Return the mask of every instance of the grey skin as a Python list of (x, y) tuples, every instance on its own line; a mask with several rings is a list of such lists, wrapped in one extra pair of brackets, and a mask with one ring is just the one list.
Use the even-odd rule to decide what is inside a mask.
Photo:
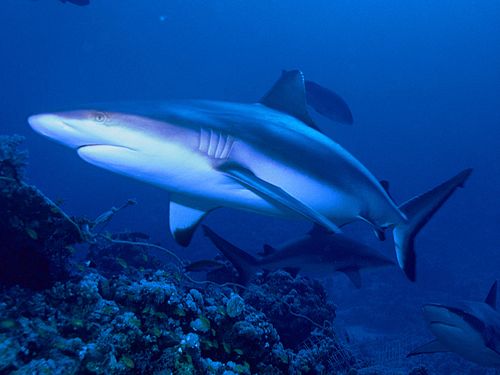
[(359, 271), (363, 269), (395, 265), (394, 261), (386, 257), (374, 249), (340, 234), (335, 234), (316, 224), (311, 231), (303, 236), (280, 245), (275, 248), (265, 245), (264, 250), (264, 256), (259, 260), (235, 246), (217, 234), (207, 226), (203, 225), (204, 233), (224, 256), (233, 264), (239, 275), (239, 283), (247, 284), (259, 270), (273, 271), (279, 269), (284, 269), (294, 275), (299, 272), (315, 278), (330, 276), (335, 272), (343, 272), (357, 288), (361, 288), (361, 279)]
[(423, 306), (423, 314), (431, 332), (435, 335), (435, 340), (421, 346), (412, 351), (408, 356), (441, 352), (453, 352), (468, 360), (487, 367), (500, 367), (500, 313), (497, 309), (497, 280), (492, 286), (484, 302), (464, 301), (460, 302), (455, 305), (427, 304)]
[[(387, 228), (393, 228), (398, 263), (411, 280), (415, 280), (415, 255), (413, 249), (413, 240), (420, 227), (443, 201), (414, 200), (410, 217), (395, 204), (379, 181), (355, 158), (338, 144), (317, 130), (307, 111), (305, 82), (301, 71), (286, 71), (259, 103), (249, 104), (208, 101), (153, 103), (125, 107), (107, 106), (103, 110), (87, 109), (68, 112), (33, 115), (28, 120), (34, 130), (67, 146), (74, 148), (82, 159), (92, 164), (160, 187), (170, 192), (170, 230), (178, 243), (187, 247), (197, 226), (206, 214), (219, 207), (231, 207), (273, 216), (304, 218), (335, 232), (342, 226), (357, 220), (368, 222), (379, 234)], [(316, 91), (310, 100), (324, 113), (325, 101), (317, 99), (321, 92)]]

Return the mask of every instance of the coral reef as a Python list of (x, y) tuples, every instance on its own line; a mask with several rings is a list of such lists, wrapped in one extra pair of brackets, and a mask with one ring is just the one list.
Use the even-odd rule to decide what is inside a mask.
[(27, 163), (28, 154), (27, 151), (20, 151), (19, 146), (24, 142), (24, 138), (15, 134), (14, 136), (0, 136), (0, 176), (14, 179), (18, 181), (22, 180), (24, 174), (24, 170)]
[[(255, 284), (251, 284), (242, 296), (251, 305), (265, 313), (273, 323), (278, 332), (284, 345), (289, 348), (295, 348), (307, 338), (316, 327), (315, 322), (322, 326), (326, 323), (332, 323), (335, 317), (335, 308), (327, 302), (327, 297), (323, 287), (319, 282), (300, 276), (294, 278), (285, 271), (280, 270), (272, 273), (265, 273), (255, 279)], [(309, 320), (303, 318), (308, 316)]]
[(72, 251), (71, 245), (83, 240), (79, 227), (52, 202), (37, 189), (24, 183), (20, 180), (26, 160), (26, 153), (17, 150), (21, 140), (19, 137), (0, 137), (0, 237), (2, 241), (0, 249), (0, 282), (5, 285), (12, 285), (17, 284), (32, 288), (42, 289), (52, 285), (55, 281), (67, 278), (70, 272), (70, 266), (68, 260)]
[(130, 277), (139, 278), (146, 269), (158, 269), (162, 267), (161, 262), (155, 257), (150, 255), (146, 247), (138, 245), (131, 245), (128, 243), (141, 243), (149, 240), (149, 235), (137, 232), (125, 233), (108, 234), (96, 237), (89, 246), (89, 250), (87, 255), (88, 263), (99, 271), (104, 277), (109, 277), (121, 275), (125, 275)]
[(201, 290), (183, 288), (174, 272), (158, 271), (149, 278), (134, 282), (125, 277), (108, 279), (89, 269), (81, 279), (57, 284), (43, 292), (36, 292), (14, 286), (6, 291), (0, 309), (1, 362), (0, 370), (15, 370), (19, 373), (30, 373), (34, 368), (50, 370), (52, 362), (64, 373), (157, 373), (166, 369), (176, 369), (178, 373), (206, 373), (221, 374), (228, 370), (237, 373), (285, 373), (288, 367), (288, 354), (280, 343), (278, 334), (263, 314), (248, 306), (236, 317), (231, 317), (225, 307), (231, 299), (231, 291), (212, 287)]

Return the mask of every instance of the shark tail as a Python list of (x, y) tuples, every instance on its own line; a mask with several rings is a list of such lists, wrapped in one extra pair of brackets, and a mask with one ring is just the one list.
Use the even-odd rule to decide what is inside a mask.
[(448, 199), (458, 187), (463, 187), (465, 182), (471, 174), (472, 169), (466, 169), (453, 177), (423, 194), (415, 197), (398, 207), (407, 217), (407, 221), (396, 225), (393, 232), (397, 258), (399, 265), (411, 281), (415, 281), (416, 277), (416, 254), (414, 248), (415, 237), (425, 225), (438, 210)]
[(238, 271), (240, 284), (245, 285), (249, 282), (258, 270), (258, 260), (249, 254), (235, 246), (217, 234), (206, 225), (202, 225), (205, 234), (225, 257), (233, 264), (234, 268)]

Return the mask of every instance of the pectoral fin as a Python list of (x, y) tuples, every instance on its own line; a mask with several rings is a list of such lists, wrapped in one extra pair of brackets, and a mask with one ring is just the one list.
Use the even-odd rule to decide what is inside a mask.
[(221, 164), (218, 169), (245, 187), (267, 200), (300, 214), (308, 219), (321, 225), (334, 232), (339, 233), (340, 229), (327, 218), (292, 196), (279, 187), (274, 185), (259, 178), (251, 171), (246, 168), (234, 163)]
[(449, 350), (445, 347), (437, 340), (433, 340), (431, 341), (418, 347), (409, 353), (408, 352), (407, 357), (423, 354), (429, 354), (441, 352), (448, 352)]
[(188, 246), (198, 225), (204, 217), (210, 210), (204, 210), (188, 206), (177, 202), (173, 200), (170, 201), (169, 221), (169, 225), (171, 233), (176, 241), (178, 243), (182, 246)]

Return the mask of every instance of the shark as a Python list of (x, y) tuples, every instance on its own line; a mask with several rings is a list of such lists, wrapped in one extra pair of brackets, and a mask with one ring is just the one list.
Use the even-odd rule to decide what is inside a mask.
[(390, 266), (396, 265), (394, 261), (372, 248), (341, 234), (335, 234), (316, 223), (309, 232), (298, 238), (290, 240), (276, 247), (264, 245), (263, 257), (259, 259), (242, 250), (220, 236), (207, 226), (203, 225), (203, 229), (205, 234), (222, 254), (230, 261), (238, 272), (239, 276), (238, 282), (245, 285), (250, 281), (259, 270), (272, 271), (283, 269), (295, 276), (298, 272), (315, 278), (331, 276), (335, 272), (342, 272), (347, 276), (356, 288), (360, 288), (362, 284), (360, 269)]
[[(219, 207), (230, 207), (278, 217), (302, 218), (318, 224), (333, 232), (340, 232), (340, 227), (357, 220), (365, 221), (382, 237), (385, 229), (393, 229), (398, 263), (410, 280), (415, 280), (414, 237), (428, 217), (439, 207), (451, 192), (443, 188), (438, 199), (424, 199), (418, 197), (407, 205), (409, 212), (404, 212), (392, 199), (384, 187), (364, 165), (340, 145), (320, 131), (310, 115), (308, 105), (320, 113), (350, 123), (350, 111), (343, 107), (345, 102), (335, 99), (329, 111), (325, 110), (328, 101), (316, 85), (307, 84), (311, 89), (308, 96), (304, 76), (300, 70), (285, 71), (269, 91), (255, 104), (202, 100), (196, 100), (106, 105), (61, 112), (36, 114), (29, 117), (28, 122), (36, 132), (74, 149), (82, 159), (96, 166), (155, 185), (168, 191), (170, 199), (169, 226), (175, 240), (183, 246), (187, 246), (201, 220), (210, 212)], [(471, 171), (463, 171), (463, 181)]]
[(497, 289), (498, 283), (496, 280), (491, 287), (485, 301), (462, 301), (452, 305), (434, 304), (434, 303), (423, 305), (423, 315), (435, 339), (413, 350), (408, 356), (441, 352), (453, 352), (468, 360), (487, 367), (500, 367), (500, 313), (497, 308)]
[(80, 6), (86, 6), (90, 4), (90, 0), (60, 0), (60, 2), (65, 3), (67, 2), (70, 3)]

